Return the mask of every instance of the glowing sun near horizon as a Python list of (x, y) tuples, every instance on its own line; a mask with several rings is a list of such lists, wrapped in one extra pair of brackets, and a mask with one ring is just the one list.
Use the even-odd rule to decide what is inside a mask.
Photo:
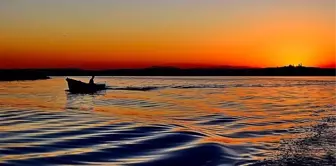
[(280, 66), (295, 65), (301, 64), (304, 66), (332, 67), (334, 67), (336, 59), (335, 42), (333, 36), (324, 37), (324, 40), (309, 36), (310, 35), (306, 34), (302, 36), (298, 42), (298, 38), (287, 37), (287, 39), (270, 41), (270, 43), (263, 44), (260, 48), (262, 56), (264, 60), (259, 63), (266, 62), (268, 63), (264, 65)]
[(278, 49), (277, 53), (277, 57), (280, 57), (280, 59), (277, 59), (280, 65), (294, 65), (301, 64), (305, 65), (312, 66), (316, 65), (314, 61), (316, 61), (315, 58), (315, 57), (317, 54), (311, 47), (294, 45), (286, 45), (288, 46), (284, 46)]

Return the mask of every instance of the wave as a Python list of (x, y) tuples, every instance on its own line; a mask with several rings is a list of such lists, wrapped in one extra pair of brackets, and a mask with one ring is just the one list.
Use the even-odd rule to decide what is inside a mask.
[[(5, 154), (0, 161), (0, 165), (46, 165), (50, 164), (57, 165), (92, 165), (108, 163), (126, 165), (217, 165), (225, 163), (235, 163), (238, 159), (233, 150), (220, 144), (214, 143), (203, 143), (199, 142), (205, 135), (190, 131), (174, 131), (170, 125), (144, 125), (140, 126), (135, 123), (124, 123), (116, 122), (112, 123), (110, 119), (105, 119), (97, 115), (79, 112), (72, 114), (69, 112), (58, 113), (20, 110), (20, 114), (15, 114), (19, 111), (8, 111), (2, 114), (3, 121), (0, 122), (0, 127), (5, 126), (11, 130), (3, 130), (0, 139), (0, 154)], [(15, 128), (16, 125), (22, 125), (22, 123), (29, 123), (30, 128), (26, 129)], [(51, 123), (58, 121), (62, 123)]]

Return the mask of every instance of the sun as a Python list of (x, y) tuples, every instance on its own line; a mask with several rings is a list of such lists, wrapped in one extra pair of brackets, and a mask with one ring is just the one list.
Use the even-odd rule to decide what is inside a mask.
[(281, 66), (288, 65), (296, 65), (300, 64), (307, 65), (315, 65), (314, 62), (315, 52), (312, 48), (307, 46), (291, 45), (288, 45), (277, 48), (274, 54), (274, 60), (278, 61), (276, 63)]

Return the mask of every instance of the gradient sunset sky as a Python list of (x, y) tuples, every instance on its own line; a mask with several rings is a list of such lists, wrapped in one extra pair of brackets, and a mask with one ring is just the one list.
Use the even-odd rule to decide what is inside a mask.
[(0, 0), (0, 68), (52, 68), (56, 67), (89, 68), (103, 69), (108, 68), (125, 68), (170, 65), (181, 67), (208, 66), (245, 66), (258, 67), (281, 66), (301, 63), (306, 66), (335, 67), (335, 23), (335, 0), (329, 0), (4, 0), (3, 0)]

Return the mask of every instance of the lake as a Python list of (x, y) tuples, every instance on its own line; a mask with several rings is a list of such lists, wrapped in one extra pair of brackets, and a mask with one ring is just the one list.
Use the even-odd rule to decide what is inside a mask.
[[(247, 165), (273, 157), (279, 152), (278, 148), (282, 140), (293, 139), (302, 136), (300, 129), (308, 127), (326, 117), (335, 116), (336, 104), (336, 84), (335, 77), (97, 77), (95, 82), (106, 82), (111, 88), (94, 95), (71, 94), (66, 91), (67, 87), (64, 77), (54, 77), (49, 80), (10, 82), (0, 82), (0, 165), (161, 165)], [(70, 77), (88, 82), (91, 77)]]

